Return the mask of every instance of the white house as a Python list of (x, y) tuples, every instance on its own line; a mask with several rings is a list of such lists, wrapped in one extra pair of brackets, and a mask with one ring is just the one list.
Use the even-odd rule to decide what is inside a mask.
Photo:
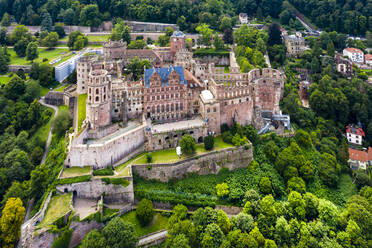
[(357, 63), (364, 63), (364, 54), (360, 49), (354, 48), (345, 48), (343, 51), (343, 56), (347, 56), (352, 62)]
[(239, 16), (239, 20), (241, 24), (247, 24), (248, 22), (248, 17), (246, 13), (240, 13)]
[(365, 170), (370, 166), (372, 165), (372, 147), (370, 147), (369, 146), (368, 151), (364, 150), (362, 151), (350, 148), (349, 149), (349, 158), (348, 163), (349, 161), (350, 168), (355, 169), (361, 169)]
[(346, 128), (346, 136), (349, 143), (357, 145), (362, 145), (363, 138), (365, 135), (363, 129), (353, 125), (348, 125)]

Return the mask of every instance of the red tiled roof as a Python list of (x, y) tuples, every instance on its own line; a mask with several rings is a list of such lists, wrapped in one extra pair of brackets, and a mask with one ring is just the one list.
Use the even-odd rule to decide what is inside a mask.
[(372, 60), (372, 54), (366, 54), (365, 57), (366, 62), (368, 60)]
[(372, 161), (372, 147), (369, 147), (368, 150), (368, 161)]
[(348, 125), (346, 128), (346, 133), (350, 133), (358, 135), (365, 136), (365, 134), (362, 128), (356, 127), (352, 125)]
[(354, 48), (345, 48), (345, 50), (346, 50), (353, 53), (363, 53), (360, 49)]
[(350, 148), (349, 149), (349, 158), (353, 160), (361, 161), (365, 162), (369, 161), (366, 159), (368, 159), (367, 152), (365, 151), (361, 151)]

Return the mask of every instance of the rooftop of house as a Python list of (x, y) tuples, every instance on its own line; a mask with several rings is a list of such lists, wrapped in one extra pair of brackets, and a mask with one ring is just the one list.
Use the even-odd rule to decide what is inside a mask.
[(363, 53), (360, 49), (354, 48), (347, 48), (343, 49), (345, 50), (352, 53)]
[(364, 162), (372, 161), (372, 147), (370, 147), (369, 146), (368, 151), (363, 150), (363, 151), (358, 150), (350, 148), (349, 149), (349, 157), (352, 161), (353, 160)]
[(366, 62), (368, 59), (368, 61), (371, 60), (372, 62), (372, 54), (366, 54), (365, 57)]
[(366, 151), (362, 151), (350, 148), (349, 149), (349, 157), (351, 160), (355, 160), (365, 162), (369, 161), (367, 160), (368, 158), (368, 153)]
[(346, 133), (350, 133), (358, 135), (365, 136), (365, 134), (362, 128), (359, 127), (354, 125), (348, 125), (346, 128)]
[(175, 31), (171, 37), (181, 38), (185, 37), (185, 34), (181, 31)]
[(239, 16), (241, 18), (247, 18), (247, 16), (248, 18), (247, 13), (240, 13)]
[(161, 85), (164, 86), (168, 85), (168, 78), (172, 71), (175, 71), (180, 77), (180, 84), (184, 84), (187, 85), (187, 80), (185, 79), (183, 67), (181, 66), (174, 66), (170, 65), (172, 66), (160, 68), (156, 68), (146, 69), (145, 72), (145, 88), (149, 88), (150, 84), (150, 80), (151, 78), (154, 74), (155, 73), (159, 74), (161, 78)]
[(300, 41), (304, 40), (304, 38), (294, 34), (290, 35), (288, 35), (284, 36), (284, 39), (287, 40)]

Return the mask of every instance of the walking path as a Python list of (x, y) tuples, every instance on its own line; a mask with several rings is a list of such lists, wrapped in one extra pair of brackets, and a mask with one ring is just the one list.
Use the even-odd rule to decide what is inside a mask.
[(147, 245), (157, 241), (160, 243), (160, 240), (165, 240), (167, 238), (167, 234), (168, 234), (167, 230), (163, 230), (156, 233), (150, 234), (152, 235), (145, 236), (142, 238), (140, 238), (137, 246), (139, 247)]
[[(52, 137), (52, 131), (54, 127), (54, 121), (53, 121), (50, 129), (48, 135), (47, 141), (45, 147), (44, 153), (40, 164), (43, 164), (45, 161), (46, 157), (48, 153), (48, 152)], [(44, 97), (40, 99), (39, 102), (41, 105), (54, 109), (54, 116), (52, 117), (53, 119), (57, 116), (58, 112), (58, 107), (51, 105), (45, 103)]]

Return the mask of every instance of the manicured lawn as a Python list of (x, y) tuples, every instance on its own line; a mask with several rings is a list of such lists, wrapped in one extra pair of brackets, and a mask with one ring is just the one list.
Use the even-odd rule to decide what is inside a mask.
[(195, 50), (194, 53), (195, 56), (209, 56), (207, 55), (216, 56), (229, 55), (229, 50), (226, 49), (222, 50), (217, 50), (213, 48), (200, 48)]
[[(47, 58), (49, 62), (54, 59), (60, 56), (64, 53), (68, 52), (69, 50), (65, 48), (57, 48), (52, 50), (48, 50), (45, 48), (38, 48), (39, 53), (39, 57), (33, 61), (41, 63), (44, 58)], [(31, 63), (31, 61), (27, 61), (25, 57), (23, 58), (18, 57), (13, 49), (8, 49), (8, 51), (11, 57), (10, 60), (11, 58), (10, 64), (13, 65), (30, 65)]]
[(78, 96), (78, 129), (79, 131), (82, 125), (82, 124), (86, 117), (86, 104), (87, 94), (82, 94)]
[(64, 178), (67, 177), (74, 177), (86, 175), (89, 175), (90, 171), (90, 166), (87, 166), (83, 167), (73, 167), (64, 169), (64, 170), (61, 176)]
[(135, 232), (139, 237), (142, 236), (167, 228), (168, 218), (159, 213), (156, 213), (151, 223), (148, 225), (144, 227), (141, 226), (137, 218), (136, 217), (136, 211), (132, 211), (120, 217), (123, 219), (123, 220), (132, 224), (133, 224)]
[(42, 96), (44, 96), (51, 90), (45, 87), (41, 87), (40, 94)]
[(64, 92), (62, 91), (70, 85), (66, 84), (56, 89), (55, 90), (55, 91), (60, 92)]
[[(88, 42), (101, 42), (108, 41), (108, 40), (110, 36), (111, 35), (102, 35), (100, 36), (85, 36), (88, 38)], [(68, 39), (68, 36), (65, 37), (59, 40), (62, 41), (66, 41), (67, 43)], [(67, 46), (67, 44), (63, 44), (66, 46)]]
[(5, 75), (0, 75), (0, 85), (6, 84), (10, 81), (12, 77), (9, 77), (9, 74)]
[(72, 57), (76, 55), (71, 53), (70, 54), (65, 56), (58, 62), (52, 65), (55, 66), (60, 64), (65, 61), (66, 61)]
[[(179, 161), (189, 157), (185, 155), (182, 155), (180, 159), (176, 153), (176, 148), (162, 150), (151, 152), (152, 159), (152, 163), (171, 163)], [(234, 146), (233, 145), (226, 143), (222, 140), (221, 136), (217, 136), (216, 138), (215, 136), (215, 142), (213, 151), (229, 148)], [(146, 153), (145, 153), (141, 156), (140, 156), (132, 161), (130, 161), (130, 163), (137, 164), (146, 164), (147, 160)], [(204, 144), (200, 143), (202, 144), (197, 144), (196, 149), (196, 154), (194, 155), (201, 155), (208, 152), (211, 152), (204, 149)]]
[(70, 193), (68, 194), (56, 195), (52, 197), (45, 215), (44, 218), (38, 226), (38, 227), (42, 228), (46, 227), (51, 224), (70, 210), (69, 203), (71, 199), (71, 195)]

